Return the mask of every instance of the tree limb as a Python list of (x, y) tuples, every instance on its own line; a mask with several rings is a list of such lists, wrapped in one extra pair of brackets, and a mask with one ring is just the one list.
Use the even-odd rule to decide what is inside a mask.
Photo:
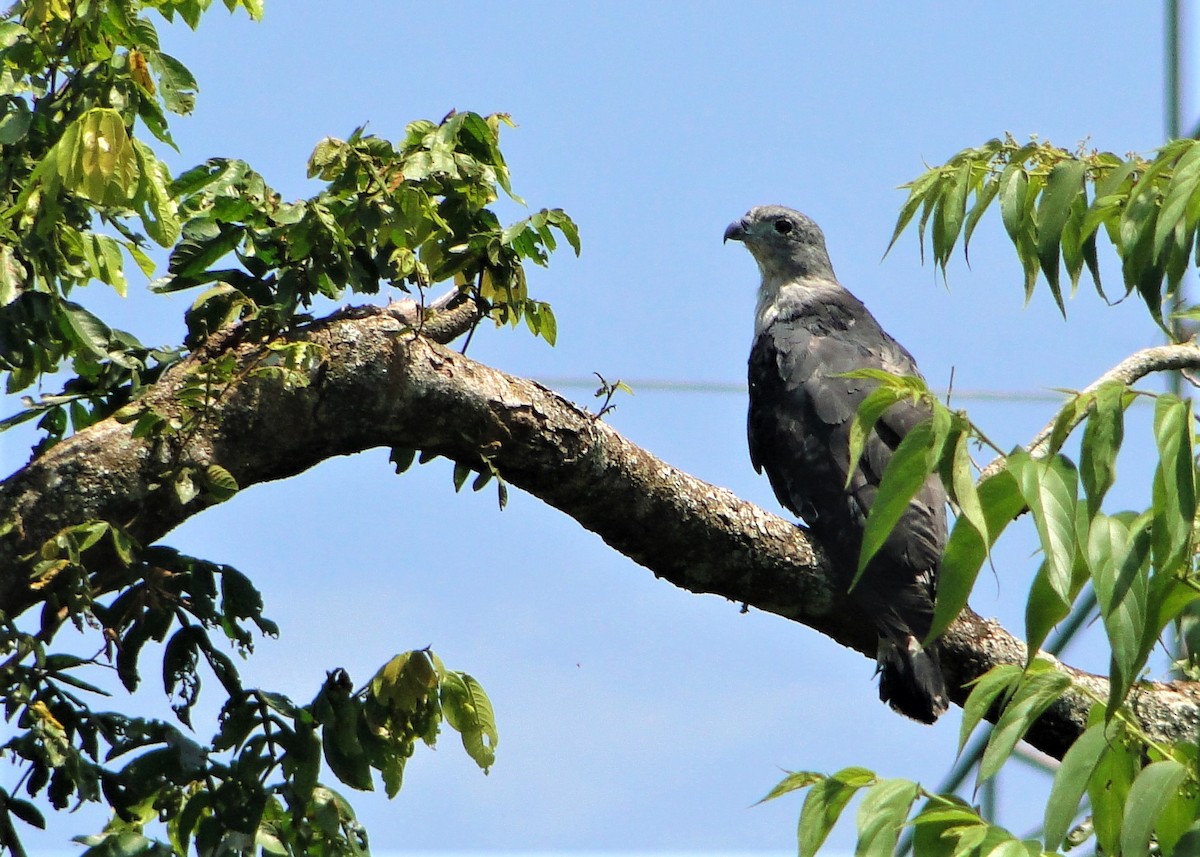
[[(213, 403), (201, 426), (181, 448), (160, 438), (134, 438), (132, 425), (109, 418), (61, 442), (0, 484), (0, 508), (14, 525), (0, 541), (0, 610), (14, 617), (47, 597), (29, 588), (26, 557), (64, 527), (96, 519), (119, 523), (141, 544), (151, 544), (214, 501), (202, 495), (184, 506), (163, 482), (170, 467), (221, 464), (242, 487), (292, 476), (330, 457), (385, 446), (419, 449), (482, 468), (485, 458), (508, 481), (566, 513), (617, 550), (684, 590), (718, 595), (797, 621), (873, 658), (876, 633), (841, 590), (821, 548), (808, 531), (662, 462), (595, 417), (539, 384), (490, 369), (415, 333), (416, 310), (393, 307), (339, 314), (292, 335), (318, 347), (325, 357), (305, 386), (286, 386), (273, 375), (242, 372)], [(997, 624), (966, 610), (942, 639), (943, 663), (959, 704), (967, 697), (961, 686), (999, 663), (1024, 664), (1025, 646)], [(1200, 689), (1189, 683), (1142, 685), (1131, 701), (1149, 733), (1164, 740), (1191, 736), (1200, 720)], [(1058, 758), (1083, 729), (1093, 697), (1106, 698), (1107, 680), (1072, 670), (1078, 686), (1046, 714), (1029, 735), (1031, 744)], [(141, 401), (164, 413), (179, 412), (176, 394), (196, 364), (189, 360), (169, 370)], [(251, 367), (267, 353), (265, 342), (243, 342), (229, 345), (240, 366)], [(441, 339), (474, 323), (477, 308), (451, 304), (443, 312), (460, 314), (440, 332)], [(93, 577), (93, 584), (103, 591), (105, 577)]]
[[(1180, 371), (1190, 369), (1200, 369), (1200, 346), (1195, 342), (1150, 347), (1134, 353), (1106, 372), (1078, 394), (1083, 395), (1093, 392), (1105, 383), (1115, 381), (1130, 385), (1152, 373), (1163, 371)], [(1044, 426), (1026, 447), (1029, 453), (1036, 456), (1044, 451), (1053, 434), (1058, 421), (1056, 416)], [(997, 456), (981, 473), (979, 478), (981, 482), (1004, 468), (1005, 456)], [(1067, 431), (1072, 430), (1087, 418), (1089, 412), (1085, 410), (1072, 418), (1067, 424)]]

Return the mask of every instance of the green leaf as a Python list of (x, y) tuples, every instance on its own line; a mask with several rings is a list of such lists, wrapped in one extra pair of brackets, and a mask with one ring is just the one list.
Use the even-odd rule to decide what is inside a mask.
[(578, 228), (574, 221), (561, 209), (552, 209), (549, 213), (552, 217), (550, 222), (560, 230), (577, 257), (581, 254), (581, 242)]
[(932, 237), (935, 263), (941, 267), (944, 273), (964, 218), (966, 200), (970, 187), (972, 165), (969, 161), (965, 161), (951, 173), (945, 176), (943, 189), (934, 212), (933, 232)]
[(904, 187), (909, 187), (910, 192), (900, 210), (892, 236), (884, 254), (885, 258), (890, 251), (919, 208), (926, 203), (929, 193), (936, 188), (939, 175), (939, 170), (929, 170)]
[(1002, 222), (1012, 241), (1016, 244), (1022, 236), (1029, 209), (1027, 202), (1028, 176), (1022, 161), (1013, 160), (1002, 172), (999, 181), (999, 194)]
[(92, 264), (92, 273), (95, 278), (113, 287), (117, 294), (123, 297), (127, 297), (127, 282), (123, 273), (123, 257), (121, 253), (121, 245), (111, 237), (93, 233), (85, 242), (85, 253)]
[(198, 85), (192, 74), (180, 61), (165, 53), (154, 51), (149, 54), (150, 64), (158, 74), (161, 94), (167, 109), (179, 115), (188, 115), (194, 108)]
[(558, 328), (555, 316), (548, 303), (538, 302), (539, 309), (540, 325), (539, 334), (552, 347), (556, 345)]
[(1051, 629), (1069, 615), (1071, 610), (1071, 603), (1069, 599), (1065, 600), (1055, 591), (1049, 581), (1047, 563), (1043, 560), (1035, 574), (1026, 603), (1025, 614), (1026, 652), (1027, 662), (1031, 662), (1037, 656)]
[(173, 698), (170, 705), (176, 714), (186, 725), (190, 726), (190, 710), (197, 700), (200, 688), (200, 681), (197, 671), (203, 629), (195, 625), (186, 625), (172, 635), (164, 648), (162, 667), (162, 676), (164, 692), (168, 698)]
[(913, 498), (931, 472), (946, 439), (945, 435), (935, 430), (934, 422), (928, 421), (917, 425), (905, 436), (896, 449), (882, 477), (877, 494), (866, 521), (856, 574), (850, 588), (857, 584), (868, 564), (885, 542)]
[(185, 227), (182, 239), (172, 252), (168, 264), (168, 271), (171, 276), (165, 284), (155, 286), (156, 291), (167, 292), (190, 287), (207, 281), (204, 276), (212, 265), (237, 247), (243, 236), (242, 228), (231, 224), (219, 224), (213, 221), (194, 221)]
[(859, 464), (867, 439), (877, 422), (890, 407), (908, 395), (902, 390), (887, 384), (881, 384), (871, 391), (859, 405), (850, 426), (849, 435), (849, 463), (847, 481), (844, 487), (848, 487)]
[(1059, 282), (1059, 258), (1063, 232), (1077, 198), (1085, 193), (1083, 180), (1086, 166), (1082, 160), (1068, 159), (1060, 162), (1051, 169), (1037, 211), (1037, 251), (1039, 263), (1060, 311), (1066, 315)]
[(353, 788), (364, 791), (370, 791), (374, 788), (369, 761), (358, 736), (358, 729), (361, 712), (360, 706), (352, 699), (331, 695), (333, 720), (322, 725), (322, 746), (324, 757), (330, 769), (340, 781)]
[[(965, 802), (953, 795), (941, 795), (937, 801), (929, 800), (920, 813), (912, 819), (913, 828), (913, 853), (922, 857), (953, 857), (961, 853), (951, 831), (957, 828), (973, 826), (981, 823), (981, 819)], [(956, 807), (946, 807), (946, 801), (959, 805)]]
[(1115, 476), (1115, 461), (1123, 440), (1124, 424), (1124, 410), (1130, 399), (1127, 386), (1119, 382), (1106, 382), (1094, 391), (1092, 410), (1085, 425), (1080, 454), (1080, 474), (1087, 499), (1089, 515), (1093, 516), (1098, 512), (1104, 497), (1113, 483)]
[(1200, 814), (1200, 794), (1196, 793), (1194, 784), (1186, 784), (1178, 789), (1170, 796), (1155, 825), (1155, 836), (1162, 854), (1172, 857), (1177, 854), (1181, 857), (1186, 857), (1198, 853), (1195, 840), (1190, 842), (1186, 839), (1189, 830), (1200, 832), (1200, 822), (1196, 821)]
[(1105, 723), (1094, 723), (1073, 743), (1064, 756), (1054, 779), (1046, 806), (1043, 824), (1043, 835), (1046, 851), (1058, 851), (1078, 811), (1079, 805), (1108, 742)]
[(972, 437), (966, 430), (957, 432), (952, 446), (950, 479), (947, 481), (951, 489), (951, 495), (959, 510), (959, 517), (965, 520), (974, 529), (982, 541), (988, 539), (989, 523), (973, 478), (969, 446)]
[(1112, 167), (1102, 178), (1098, 177), (1095, 182), (1095, 194), (1092, 202), (1084, 216), (1080, 229), (1080, 241), (1094, 234), (1102, 223), (1110, 235), (1115, 234), (1116, 225), (1139, 166), (1137, 161), (1129, 160)]
[(0, 307), (7, 306), (17, 299), (25, 289), (27, 273), (25, 267), (17, 260), (12, 247), (6, 244), (0, 244)]
[(1193, 524), (1196, 514), (1196, 496), (1194, 462), (1195, 441), (1191, 403), (1170, 395), (1162, 395), (1155, 401), (1154, 432), (1160, 458), (1153, 482), (1153, 562), (1160, 573), (1170, 573), (1181, 567), (1191, 555)]
[[(178, 201), (171, 191), (171, 177), (166, 166), (149, 147), (135, 139), (133, 143), (140, 177), (133, 194), (132, 205), (137, 210), (148, 235), (162, 247), (172, 247), (180, 236), (181, 226), (178, 213)], [(148, 275), (154, 269), (148, 258), (143, 262), (139, 259), (139, 264)], [(130, 244), (132, 254), (135, 248)]]
[(981, 818), (976, 817), (967, 824), (952, 826), (943, 833), (943, 837), (954, 840), (954, 855), (966, 855), (976, 853), (984, 850), (981, 846), (988, 837), (990, 826)]
[(899, 836), (918, 793), (918, 784), (902, 779), (882, 779), (869, 787), (859, 807), (857, 816), (858, 840), (855, 851), (855, 857), (893, 857)]
[(479, 682), (468, 674), (459, 672), (447, 673), (443, 678), (440, 688), (440, 697), (446, 722), (460, 734), (464, 748), (477, 765), (486, 773), (495, 760), (495, 748), (498, 742), (498, 735), (491, 703)]
[(824, 775), (816, 772), (804, 771), (790, 772), (762, 798), (755, 805), (776, 799), (783, 795), (808, 787), (824, 779)]
[(1173, 758), (1151, 763), (1143, 768), (1130, 787), (1125, 804), (1123, 823), (1120, 840), (1122, 857), (1145, 857), (1149, 852), (1151, 834), (1164, 808), (1187, 777), (1187, 769)]
[(6, 809), (14, 816), (26, 824), (44, 830), (46, 826), (44, 817), (35, 805), (25, 800), (18, 799), (0, 792), (0, 807)]
[(1178, 226), (1194, 226), (1194, 221), (1189, 225), (1186, 218), (1189, 202), (1200, 188), (1200, 145), (1196, 145), (1195, 141), (1189, 141), (1189, 146), (1174, 166), (1171, 179), (1168, 183), (1156, 221), (1154, 234), (1153, 249), (1154, 256), (1161, 260), (1168, 243)]
[(194, 472), (189, 468), (183, 468), (175, 477), (172, 484), (176, 495), (181, 505), (186, 505), (199, 496), (200, 490), (196, 484), (194, 478)]
[(453, 483), (456, 492), (460, 491), (468, 478), (474, 472), (470, 465), (460, 461), (456, 461), (454, 466), (453, 475)]
[(1141, 746), (1128, 740), (1123, 730), (1110, 732), (1108, 741), (1088, 785), (1088, 794), (1091, 805), (1093, 824), (1098, 847), (1105, 853), (1113, 854), (1118, 853), (1124, 822), (1125, 801), (1131, 785), (1140, 768), (1139, 761)]
[(1004, 709), (991, 734), (978, 768), (977, 784), (981, 784), (992, 777), (998, 772), (1034, 721), (1070, 687), (1070, 678), (1047, 661), (1037, 660), (1027, 670), (1011, 699)]
[(1144, 664), (1142, 645), (1149, 619), (1148, 611), (1149, 539), (1143, 520), (1134, 521), (1132, 527), (1120, 519), (1098, 514), (1092, 521), (1088, 550), (1093, 583), (1112, 653), (1108, 710), (1111, 716), (1122, 702)]
[(138, 174), (136, 155), (122, 118), (116, 110), (94, 107), (77, 120), (80, 130), (70, 149), (59, 162), (59, 175), (65, 187), (100, 205), (123, 205), (132, 195)]
[(1036, 460), (1023, 450), (1017, 449), (1007, 457), (1006, 466), (1015, 478), (1027, 505), (1033, 514), (1046, 561), (1047, 579), (1053, 591), (1069, 606), (1072, 574), (1076, 550), (1076, 506), (1078, 486), (1078, 475), (1073, 463), (1059, 455)]
[[(1075, 197), (1070, 207), (1068, 218), (1063, 226), (1061, 240), (1062, 258), (1070, 279), (1072, 294), (1076, 291), (1084, 266), (1094, 261), (1094, 234), (1085, 238), (1081, 233), (1083, 221), (1088, 209), (1088, 201), (1085, 189)], [(1089, 267), (1096, 279), (1095, 267)]]
[(995, 199), (999, 190), (999, 178), (990, 178), (976, 193), (976, 201), (966, 218), (963, 229), (963, 244), (964, 256), (969, 266), (969, 245), (975, 229), (984, 212)]
[(871, 772), (860, 768), (847, 768), (840, 772), (817, 782), (810, 789), (803, 805), (798, 826), (799, 852), (800, 857), (814, 857), (840, 816), (846, 805), (858, 789), (875, 779)]
[(1037, 857), (1038, 851), (1016, 840), (1003, 828), (990, 824), (975, 811), (965, 805), (961, 808), (945, 805), (953, 797), (949, 795), (939, 795), (936, 803), (931, 800), (926, 806), (926, 810), (914, 818), (913, 853), (925, 857), (976, 857), (980, 855), (1017, 855), (1021, 857)]
[(74, 302), (65, 301), (61, 302), (61, 316), (63, 331), (77, 352), (97, 360), (103, 360), (108, 354), (112, 331), (98, 317)]
[(997, 703), (1002, 695), (1006, 697), (1020, 682), (1022, 675), (1021, 667), (1011, 664), (1000, 664), (992, 668), (977, 680), (963, 708), (963, 713), (960, 731), (958, 752), (961, 753), (974, 729), (987, 715)]
[(472, 482), (472, 491), (477, 492), (483, 489), (491, 480), (494, 474), (492, 470), (486, 468), (481, 470)]
[[(981, 854), (986, 854), (986, 857), (1040, 857), (1041, 851), (1035, 843), (1031, 845), (1029, 841), (1023, 841), (1012, 838), (1007, 838), (989, 849), (988, 844), (979, 850)], [(998, 828), (992, 826), (989, 831), (994, 836)]]
[(0, 145), (12, 146), (26, 137), (31, 124), (33, 114), (24, 98), (7, 96), (3, 100), (3, 113), (0, 117)]
[(205, 478), (207, 493), (217, 502), (223, 502), (231, 498), (239, 489), (238, 483), (229, 471), (219, 465), (213, 464), (207, 467), (205, 471)]
[(978, 530), (976, 524), (964, 517), (956, 520), (944, 550), (937, 588), (934, 617), (927, 641), (934, 639), (943, 633), (965, 605), (990, 548), (1008, 523), (1025, 508), (1025, 501), (1012, 474), (1005, 469), (979, 484), (976, 493), (987, 527), (986, 539)]
[(416, 456), (417, 450), (405, 447), (393, 447), (389, 454), (389, 461), (394, 465), (396, 474), (400, 474), (406, 471), (412, 464)]

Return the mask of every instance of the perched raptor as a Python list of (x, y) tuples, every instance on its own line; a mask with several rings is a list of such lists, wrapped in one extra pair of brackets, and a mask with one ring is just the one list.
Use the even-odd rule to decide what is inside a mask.
[[(723, 237), (745, 243), (761, 272), (749, 369), (748, 435), (751, 458), (757, 472), (765, 471), (779, 502), (810, 525), (848, 586), (857, 564), (866, 516), (876, 496), (881, 476), (902, 437), (930, 414), (907, 400), (888, 409), (871, 433), (855, 472), (849, 473), (850, 426), (859, 405), (875, 382), (840, 376), (855, 369), (874, 368), (908, 376), (919, 373), (911, 354), (883, 330), (863, 304), (837, 281), (819, 227), (806, 215), (778, 205), (755, 207), (728, 227)], [(927, 479), (850, 595), (873, 621), (879, 634), (880, 697), (894, 709), (915, 720), (932, 724), (949, 704), (936, 648), (921, 649), (921, 641), (930, 629), (939, 562), (946, 535), (946, 494), (936, 475)]]

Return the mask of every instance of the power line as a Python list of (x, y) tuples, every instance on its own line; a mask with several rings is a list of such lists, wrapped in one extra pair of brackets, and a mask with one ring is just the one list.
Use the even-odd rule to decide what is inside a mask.
[[(640, 390), (694, 394), (745, 395), (747, 391), (745, 382), (707, 381), (644, 378), (640, 379), (620, 379), (636, 393)], [(956, 389), (950, 392), (952, 401), (1035, 403), (1062, 404), (1067, 397), (1068, 393), (1051, 390), (1039, 391), (972, 390)], [(543, 376), (535, 380), (551, 389), (597, 389), (598, 379), (594, 376)], [(947, 393), (943, 389), (938, 396), (944, 399)]]

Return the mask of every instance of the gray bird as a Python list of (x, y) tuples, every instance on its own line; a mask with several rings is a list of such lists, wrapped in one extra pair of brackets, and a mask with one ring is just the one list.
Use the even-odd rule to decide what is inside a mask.
[[(723, 237), (745, 243), (761, 272), (749, 366), (748, 436), (751, 460), (757, 472), (765, 472), (780, 503), (807, 523), (827, 550), (838, 574), (848, 586), (856, 569), (866, 517), (876, 497), (881, 476), (903, 436), (929, 416), (928, 410), (905, 400), (888, 409), (867, 438), (863, 455), (853, 473), (849, 473), (850, 427), (858, 407), (876, 382), (839, 376), (855, 369), (873, 368), (904, 375), (919, 374), (912, 355), (883, 330), (863, 304), (836, 280), (820, 228), (807, 216), (782, 206), (759, 206), (728, 226)], [(935, 645), (923, 650), (920, 643), (930, 629), (940, 557), (946, 538), (946, 494), (936, 474), (926, 480), (850, 595), (873, 621), (879, 636), (880, 695), (893, 709), (915, 720), (931, 724), (948, 708), (948, 697)]]

